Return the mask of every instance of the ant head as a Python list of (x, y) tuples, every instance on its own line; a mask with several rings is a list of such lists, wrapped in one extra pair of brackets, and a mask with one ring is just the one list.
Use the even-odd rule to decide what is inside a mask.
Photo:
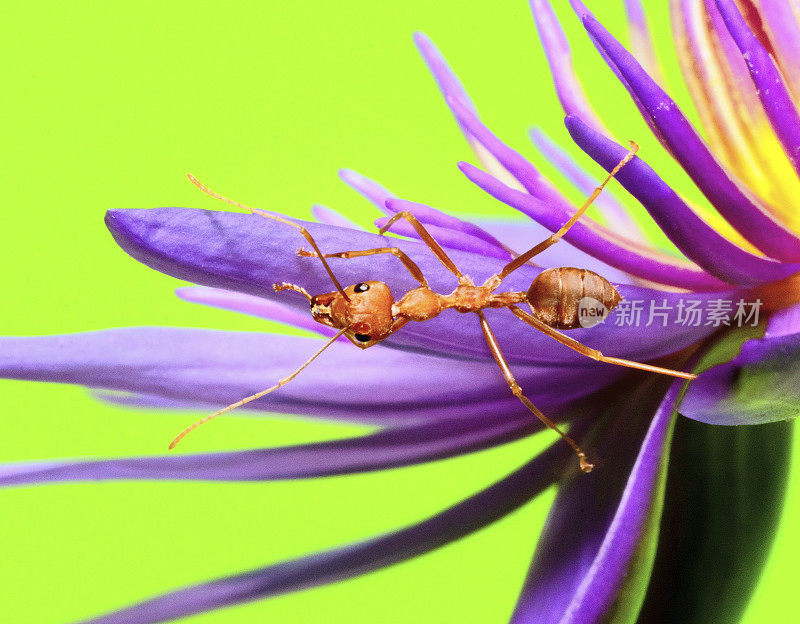
[(390, 335), (393, 322), (392, 309), (394, 301), (390, 289), (385, 283), (378, 281), (367, 281), (350, 286), (344, 289), (349, 301), (337, 291), (311, 297), (310, 302), (312, 315), (317, 322), (339, 329), (347, 328), (344, 334), (352, 343), (361, 348), (367, 348)]

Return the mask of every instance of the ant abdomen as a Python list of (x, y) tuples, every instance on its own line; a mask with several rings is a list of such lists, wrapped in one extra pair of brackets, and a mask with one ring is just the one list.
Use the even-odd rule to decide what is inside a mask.
[(621, 301), (621, 297), (614, 286), (603, 277), (589, 270), (570, 267), (558, 267), (545, 270), (536, 277), (526, 294), (526, 300), (531, 306), (537, 318), (552, 328), (564, 330), (580, 328), (585, 326), (581, 321), (580, 315), (583, 308), (598, 302), (609, 312)]

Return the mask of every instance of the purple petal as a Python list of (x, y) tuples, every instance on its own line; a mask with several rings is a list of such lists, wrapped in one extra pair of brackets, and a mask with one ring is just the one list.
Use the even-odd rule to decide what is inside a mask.
[[(214, 288), (200, 287), (183, 287), (176, 290), (176, 295), (184, 301), (206, 305), (283, 323), (329, 337), (336, 334), (337, 330), (316, 322), (311, 315), (284, 304), (237, 292)], [(339, 340), (344, 343), (349, 342), (343, 335)]]
[(800, 116), (778, 68), (768, 52), (750, 30), (732, 0), (716, 0), (716, 4), (730, 33), (742, 53), (761, 102), (773, 128), (796, 172), (800, 173)]
[(446, 101), (451, 110), (467, 132), (477, 140), (523, 187), (527, 192), (543, 201), (550, 202), (563, 211), (572, 209), (570, 202), (528, 161), (519, 153), (508, 146), (492, 133), (472, 109), (467, 107), (459, 100), (447, 95)]
[[(652, 563), (654, 552), (647, 552), (638, 560), (642, 547), (649, 545), (646, 535), (658, 522), (672, 416), (683, 381), (676, 381), (670, 386), (666, 380), (650, 378), (639, 384), (626, 384), (624, 394), (609, 394), (605, 415), (594, 436), (598, 441), (592, 453), (602, 464), (588, 477), (566, 480), (561, 486), (539, 542), (530, 571), (511, 622), (515, 624), (571, 624), (575, 622), (601, 622), (622, 590), (628, 577), (645, 574)], [(626, 601), (638, 600), (642, 597), (626, 595)], [(635, 610), (636, 605), (626, 605), (626, 610)]]
[(441, 91), (443, 95), (449, 95), (458, 99), (466, 106), (475, 111), (475, 107), (463, 86), (433, 42), (423, 32), (414, 32), (414, 40), (418, 49)]
[[(270, 284), (285, 281), (301, 284), (314, 294), (334, 290), (318, 259), (297, 257), (293, 252), (304, 240), (295, 229), (259, 216), (215, 211), (163, 208), (144, 210), (117, 210), (108, 213), (107, 222), (118, 243), (131, 255), (157, 270), (199, 284), (252, 294), (307, 310), (307, 300), (294, 293), (275, 293)], [(616, 310), (605, 324), (572, 332), (573, 337), (609, 355), (647, 361), (683, 348), (714, 331), (712, 327), (656, 323), (632, 328), (614, 324)], [(430, 321), (409, 324), (382, 344), (449, 356), (491, 359), (476, 318), (449, 310)], [(540, 365), (551, 367), (557, 365), (586, 366), (586, 359), (522, 324), (512, 315), (502, 310), (488, 310), (487, 314), (510, 361)], [(353, 284), (376, 277), (386, 282), (396, 296), (418, 285), (394, 257), (383, 255), (334, 262), (333, 269), (344, 284)], [(303, 221), (325, 252), (383, 247), (389, 239), (377, 235)], [(444, 269), (426, 246), (414, 241), (390, 239), (418, 264), (435, 290), (449, 293), (456, 285), (455, 277)], [(501, 269), (505, 262), (453, 249), (448, 253), (465, 274), (480, 282)], [(618, 291), (627, 301), (641, 301), (646, 310), (651, 302), (666, 303), (674, 307), (684, 295), (620, 284)], [(540, 270), (526, 265), (511, 274), (503, 284), (509, 291), (526, 291)], [(692, 294), (692, 298), (702, 302), (719, 297), (718, 293)], [(605, 367), (591, 363), (591, 370), (601, 371)]]
[(394, 196), (391, 192), (386, 189), (375, 182), (356, 172), (348, 169), (340, 169), (339, 174), (340, 178), (348, 185), (374, 204), (383, 211), (386, 200)]
[[(424, 223), (460, 232), (479, 239), (500, 250), (507, 251), (504, 245), (493, 236), (478, 226), (468, 221), (463, 220), (424, 204), (396, 198), (388, 198), (385, 203), (386, 209), (392, 214), (403, 211), (409, 211)], [(507, 255), (497, 257), (507, 257)]]
[[(563, 236), (564, 240), (601, 261), (633, 275), (656, 282), (680, 288), (696, 290), (726, 289), (728, 285), (691, 264), (647, 250), (632, 243), (624, 245), (613, 242), (598, 232), (600, 226), (591, 227), (581, 219)], [(559, 213), (550, 206), (532, 196), (509, 187), (468, 163), (461, 162), (459, 168), (470, 180), (495, 198), (519, 210), (553, 232), (559, 229), (569, 217)]]
[[(443, 248), (460, 250), (477, 254), (487, 257), (498, 258), (507, 261), (511, 260), (511, 254), (501, 247), (487, 242), (482, 239), (454, 230), (424, 223), (426, 229)], [(407, 221), (399, 220), (392, 225), (390, 232), (396, 234), (412, 238), (419, 239), (418, 235), (412, 226)], [(388, 216), (376, 220), (375, 224), (377, 228), (383, 227), (389, 220)]]
[(776, 218), (746, 195), (722, 168), (673, 100), (644, 71), (633, 56), (618, 43), (599, 22), (590, 16), (586, 16), (582, 19), (587, 30), (603, 49), (612, 63), (624, 76), (631, 92), (641, 100), (648, 117), (658, 129), (666, 146), (712, 204), (731, 224), (744, 237), (765, 253), (780, 260), (800, 260), (800, 238)]
[(84, 624), (153, 624), (206, 611), (339, 581), (392, 565), (433, 550), (472, 533), (512, 512), (548, 487), (557, 476), (559, 467), (572, 458), (570, 448), (560, 442), (544, 453), (492, 486), (417, 524), (361, 542), (179, 590), (92, 620)]
[[(575, 186), (588, 197), (600, 183), (593, 178), (564, 150), (542, 131), (533, 127), (530, 131), (530, 137), (537, 147), (552, 164)], [(625, 207), (619, 202), (606, 190), (598, 197), (593, 205), (601, 212), (609, 224), (617, 231), (636, 242), (644, 242), (645, 238), (641, 229), (632, 218)]]
[[(153, 327), (120, 329), (60, 336), (0, 338), (0, 377), (77, 384), (91, 387), (162, 397), (178, 401), (224, 406), (272, 385), (297, 367), (321, 345), (316, 339), (255, 333)], [(379, 347), (361, 350), (350, 344), (335, 344), (291, 383), (273, 393), (247, 405), (257, 409), (367, 422), (454, 418), (490, 414), (502, 418), (527, 412), (504, 384), (499, 370), (492, 361), (449, 360)], [(617, 367), (606, 366), (587, 377), (587, 368), (515, 366), (521, 384), (541, 406), (556, 406), (596, 390), (621, 374)]]
[(582, 85), (575, 72), (571, 53), (568, 42), (559, 22), (548, 0), (530, 0), (530, 5), (541, 43), (547, 58), (557, 95), (566, 114), (574, 114), (586, 119), (593, 127), (602, 132), (607, 132), (603, 123), (589, 102)]
[[(714, 276), (730, 284), (746, 287), (783, 279), (800, 271), (800, 264), (782, 263), (750, 253), (730, 241), (708, 225), (640, 158), (634, 157), (616, 176), (617, 180), (645, 207), (664, 233), (685, 255)], [(587, 154), (608, 171), (612, 170), (627, 152), (625, 148), (608, 139), (574, 117), (567, 117), (565, 121), (568, 130), (573, 139)]]
[[(749, 425), (793, 419), (800, 415), (800, 306), (794, 306), (773, 316), (767, 323), (767, 331), (762, 338), (751, 339), (741, 344), (741, 340), (749, 336), (734, 334), (714, 347), (726, 356), (716, 358), (723, 362), (708, 369), (692, 382), (680, 406), (681, 414), (695, 420), (716, 425)], [(742, 346), (735, 358), (736, 350), (731, 353), (731, 343), (735, 347)]]
[[(655, 414), (627, 482), (615, 514), (598, 552), (566, 610), (561, 623), (572, 624), (600, 621), (610, 611), (624, 586), (633, 566), (642, 567), (652, 565), (655, 554), (655, 543), (648, 543), (648, 532), (658, 527), (663, 501), (663, 488), (665, 482), (669, 445), (676, 405), (685, 382), (675, 380)], [(625, 609), (635, 612), (637, 608), (628, 604)]]
[(492, 447), (521, 438), (541, 428), (529, 416), (499, 419), (493, 415), (481, 418), (461, 419), (387, 429), (362, 437), (283, 447), (230, 452), (81, 461), (50, 461), (0, 465), (0, 486), (90, 480), (128, 480), (132, 479), (236, 481), (297, 479), (356, 473), (410, 465), (451, 457)]
[(316, 204), (311, 207), (312, 214), (317, 221), (335, 226), (356, 229), (363, 229), (357, 224), (344, 216), (340, 213), (326, 206)]

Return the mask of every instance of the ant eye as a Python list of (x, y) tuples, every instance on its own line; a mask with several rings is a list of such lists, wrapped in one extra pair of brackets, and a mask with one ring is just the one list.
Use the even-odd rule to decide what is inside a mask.
[(371, 340), (371, 337), (367, 335), (355, 333), (354, 336), (359, 342), (367, 342)]
[(365, 283), (359, 283), (354, 286), (354, 290), (356, 293), (360, 293), (365, 292), (369, 290), (369, 285)]

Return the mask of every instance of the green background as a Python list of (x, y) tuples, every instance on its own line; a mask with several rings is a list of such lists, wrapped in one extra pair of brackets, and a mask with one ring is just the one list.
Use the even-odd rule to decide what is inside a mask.
[[(490, 127), (542, 165), (525, 138), (526, 127), (536, 123), (567, 145), (560, 112), (526, 2), (407, 1), (400, 3), (307, 0), (301, 3), (255, 2), (18, 3), (6, 9), (2, 25), (4, 149), (2, 231), (3, 334), (36, 335), (141, 325), (172, 325), (243, 330), (281, 330), (271, 323), (180, 302), (171, 293), (178, 283), (133, 261), (115, 246), (102, 222), (109, 207), (217, 206), (184, 180), (189, 170), (221, 192), (249, 204), (305, 218), (312, 202), (327, 203), (366, 225), (377, 213), (336, 179), (336, 170), (345, 165), (373, 177), (403, 196), (449, 210), (512, 216), (511, 210), (489, 199), (461, 177), (454, 163), (470, 155), (412, 44), (411, 32), (423, 29), (437, 42), (463, 79)], [(3, 490), (0, 494), (0, 609), (4, 622), (61, 623), (93, 615), (172, 588), (340, 544), (417, 521), (501, 478), (549, 439), (529, 440), (459, 459), (367, 475), (273, 484), (143, 483), (72, 484)], [(348, 582), (187, 619), (192, 622), (507, 622), (552, 492), (512, 515), (470, 538), (413, 561)], [(56, 457), (154, 454), (196, 414), (136, 411), (98, 404), (80, 388), (2, 381), (1, 461)], [(642, 153), (670, 181), (696, 201), (700, 197), (658, 145), (561, 0), (553, 0), (565, 24), (590, 96), (611, 129), (642, 144)], [(273, 418), (226, 418), (184, 444), (183, 452), (284, 444), (352, 435), (356, 428), (277, 416)], [(792, 488), (776, 546), (745, 622), (773, 622), (794, 612), (800, 501)], [(687, 105), (670, 42), (666, 1), (647, 1), (673, 92)], [(625, 37), (621, 0), (588, 2), (612, 31)]]

